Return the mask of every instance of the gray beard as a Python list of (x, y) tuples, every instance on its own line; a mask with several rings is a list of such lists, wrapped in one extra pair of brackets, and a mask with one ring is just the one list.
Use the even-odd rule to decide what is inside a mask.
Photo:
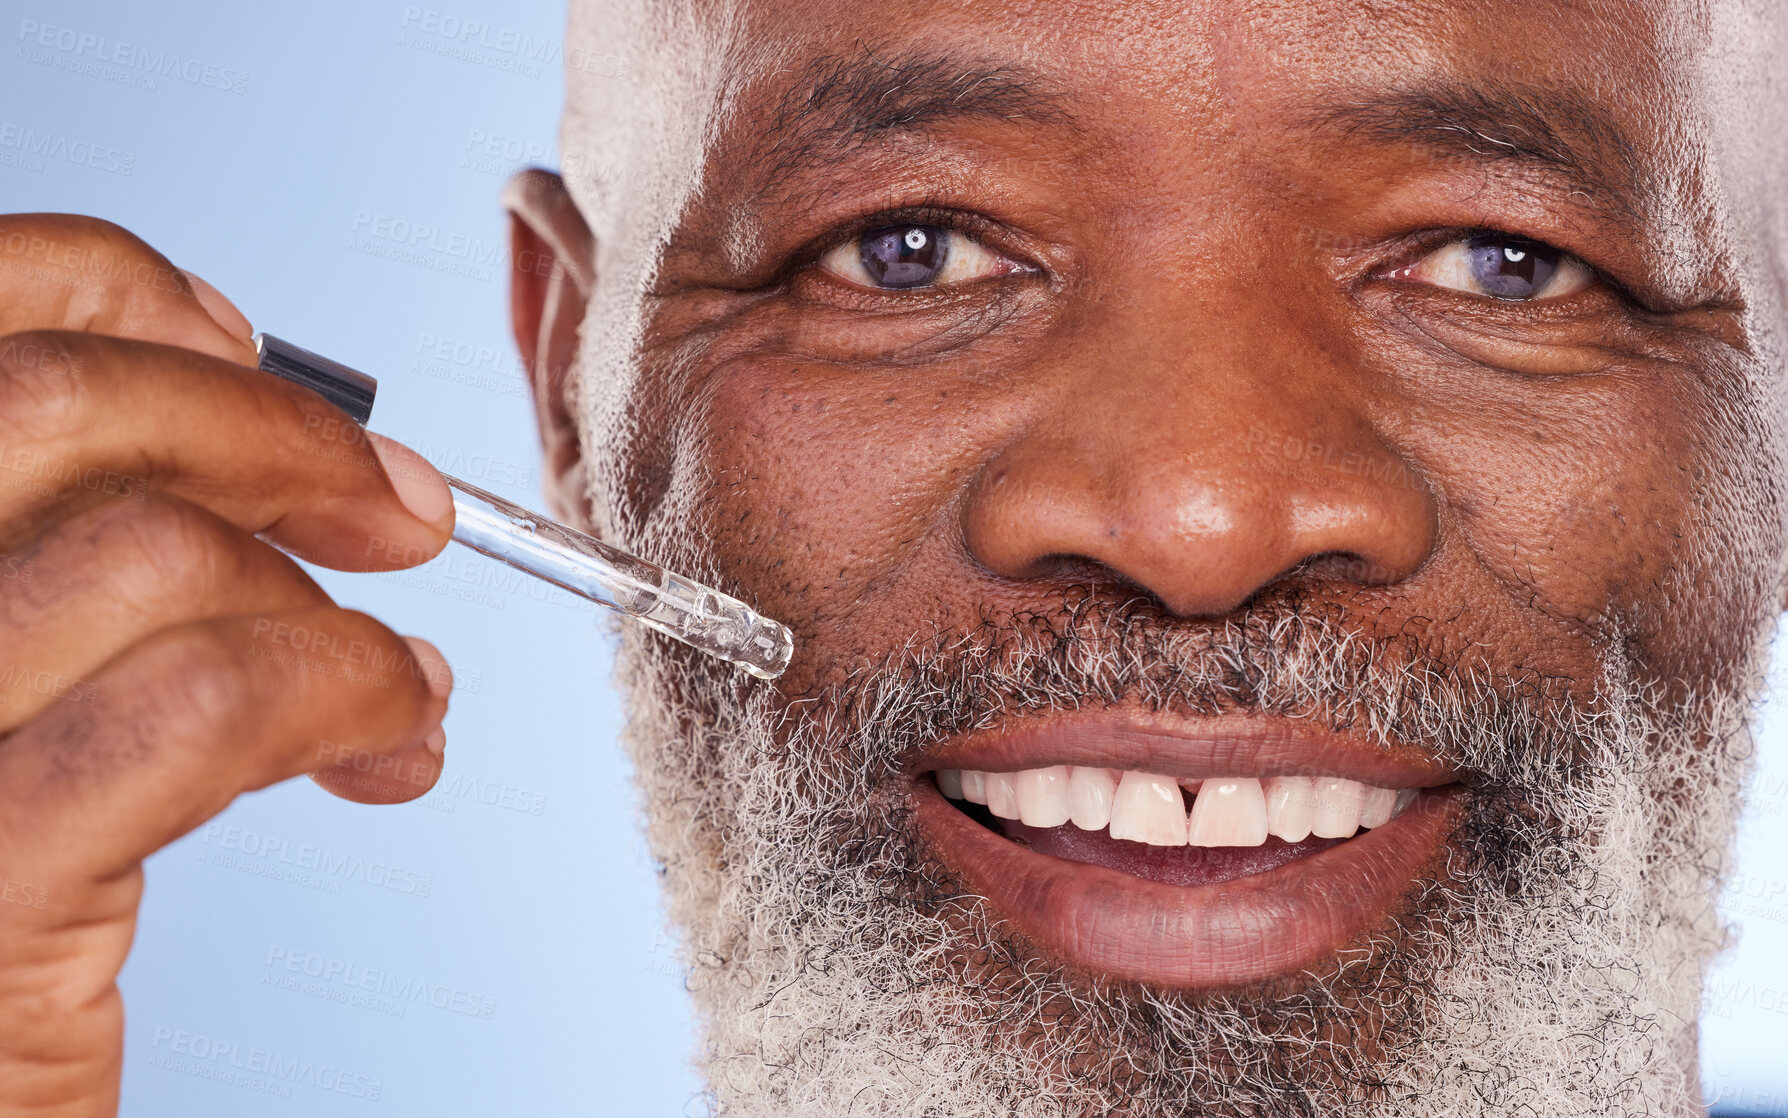
[[(1139, 603), (1065, 602), (1059, 612), (998, 618), (972, 633), (916, 644), (794, 703), (639, 629), (625, 633), (619, 665), (631, 702), (627, 736), (704, 1040), (699, 1058), (714, 1115), (953, 1115), (1677, 1115), (1699, 1112), (1695, 1034), (1704, 967), (1726, 938), (1715, 904), (1752, 755), (1743, 695), (1696, 696), (1666, 705), (1639, 690), (1632, 667), (1607, 663), (1591, 710), (1540, 680), (1499, 678), (1480, 665), (1440, 663), (1407, 637), (1364, 636), (1334, 608), (1284, 595), (1216, 627), (1166, 620)], [(1046, 962), (916, 839), (899, 769), (918, 749), (1013, 714), (1120, 704), (1156, 712), (1258, 711), (1423, 745), (1474, 788), (1444, 879), (1416, 883), (1406, 912), (1322, 970), (1239, 994), (1186, 993), (1072, 978)]]

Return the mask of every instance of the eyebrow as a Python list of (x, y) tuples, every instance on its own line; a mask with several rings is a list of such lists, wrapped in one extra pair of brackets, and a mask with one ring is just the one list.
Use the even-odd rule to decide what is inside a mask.
[(862, 48), (850, 54), (818, 56), (793, 71), (760, 134), (770, 140), (747, 158), (764, 177), (766, 187), (776, 185), (795, 171), (842, 155), (846, 151), (895, 134), (925, 131), (971, 121), (1028, 122), (1060, 129), (1075, 129), (1071, 95), (1041, 74), (1021, 66), (944, 52), (878, 56), (872, 49)]
[(1441, 83), (1416, 89), (1367, 92), (1316, 110), (1304, 121), (1314, 132), (1333, 131), (1343, 138), (1419, 148), (1439, 157), (1486, 165), (1505, 163), (1568, 181), (1589, 207), (1619, 220), (1639, 223), (1645, 210), (1646, 179), (1641, 151), (1607, 106), (1572, 91), (1495, 83), (1476, 85)]
[[(1607, 106), (1572, 90), (1490, 81), (1469, 84), (1441, 81), (1406, 89), (1364, 89), (1335, 96), (1295, 122), (1312, 135), (1331, 134), (1350, 140), (1417, 148), (1435, 157), (1484, 166), (1504, 164), (1568, 185), (1571, 196), (1606, 220), (1644, 227), (1648, 192), (1642, 152)], [(1019, 122), (1080, 133), (1073, 105), (1083, 95), (1021, 65), (954, 52), (893, 52), (883, 55), (862, 45), (851, 53), (823, 55), (776, 74), (788, 76), (745, 163), (756, 172), (760, 191), (773, 191), (806, 169), (834, 162), (887, 136), (934, 130), (969, 121)]]

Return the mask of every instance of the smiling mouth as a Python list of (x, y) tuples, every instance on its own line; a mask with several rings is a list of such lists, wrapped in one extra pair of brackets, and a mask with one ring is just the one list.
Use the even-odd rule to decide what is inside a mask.
[(1060, 962), (1094, 974), (1172, 987), (1232, 988), (1307, 971), (1395, 917), (1421, 879), (1439, 875), (1464, 794), (1453, 774), (1408, 750), (1396, 752), (1278, 721), (1225, 716), (1178, 723), (1104, 714), (1074, 714), (970, 736), (934, 750), (912, 784), (921, 833), (993, 908)]
[(1069, 861), (1105, 867), (1151, 881), (1180, 886), (1205, 886), (1263, 872), (1321, 851), (1401, 816), (1418, 796), (1418, 789), (1386, 789), (1334, 776), (1233, 777), (1179, 781), (1166, 776), (1088, 766), (1055, 766), (1012, 773), (946, 769), (931, 774), (943, 796), (984, 826), (1033, 851)]

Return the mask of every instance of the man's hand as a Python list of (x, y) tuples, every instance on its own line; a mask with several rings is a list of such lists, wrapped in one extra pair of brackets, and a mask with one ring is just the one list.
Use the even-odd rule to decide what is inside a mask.
[(115, 980), (132, 941), (145, 857), (220, 812), (238, 795), (308, 771), (335, 793), (367, 803), (420, 797), (438, 778), (450, 677), (437, 651), (354, 611), (341, 609), (279, 548), (340, 570), (410, 567), (437, 554), (452, 532), (451, 496), (440, 476), (414, 452), (366, 433), (317, 395), (255, 370), (248, 321), (225, 299), (124, 230), (94, 219), (59, 215), (0, 216), (0, 1115), (113, 1116), (118, 1103), (124, 1010)]

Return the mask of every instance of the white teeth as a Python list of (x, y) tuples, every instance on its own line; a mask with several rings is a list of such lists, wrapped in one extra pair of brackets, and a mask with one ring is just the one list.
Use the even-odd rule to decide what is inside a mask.
[(988, 802), (985, 789), (985, 773), (980, 771), (962, 770), (961, 777), (963, 797), (967, 802), (984, 805)]
[[(1346, 838), (1396, 819), (1417, 799), (1418, 789), (1384, 789), (1337, 777), (1274, 776), (1265, 778), (1221, 777), (1183, 781), (1165, 776), (1092, 767), (1058, 765), (1012, 773), (941, 769), (934, 772), (938, 788), (947, 798), (985, 805), (991, 814), (1039, 828), (1055, 828), (1069, 822), (1086, 832), (1108, 829), (1112, 838), (1161, 846), (1244, 847), (1263, 844), (1270, 835), (1295, 844), (1311, 837)], [(1196, 790), (1189, 818), (1181, 789)]]
[(1366, 786), (1360, 819), (1360, 828), (1369, 829), (1382, 825), (1391, 819), (1397, 797), (1397, 790)]
[(1300, 842), (1309, 837), (1315, 819), (1316, 795), (1313, 778), (1288, 776), (1267, 778), (1263, 783), (1265, 806), (1269, 833), (1287, 842)]
[(1268, 836), (1267, 809), (1260, 780), (1251, 778), (1205, 780), (1194, 802), (1189, 821), (1189, 845), (1204, 847), (1238, 846), (1247, 847), (1262, 845)]
[(1017, 773), (1014, 781), (1020, 820), (1028, 826), (1044, 828), (1061, 826), (1070, 819), (1069, 793), (1070, 774), (1067, 766), (1054, 766), (1046, 768), (1029, 770)]
[(1080, 829), (1092, 831), (1105, 829), (1110, 822), (1113, 801), (1118, 781), (1115, 772), (1103, 768), (1076, 766), (1071, 771), (1069, 790), (1070, 820)]
[(1118, 783), (1111, 811), (1110, 834), (1113, 839), (1123, 839), (1161, 846), (1181, 846), (1187, 844), (1187, 816), (1180, 788), (1175, 778), (1126, 771)]
[(936, 770), (935, 776), (938, 789), (947, 799), (964, 799), (962, 775), (961, 770), (946, 769)]
[(1008, 773), (989, 772), (985, 774), (986, 805), (991, 813), (997, 817), (1009, 819), (1019, 819), (1019, 813), (1014, 782), (1016, 774)]
[(1366, 787), (1358, 782), (1341, 778), (1319, 778), (1315, 780), (1316, 798), (1316, 810), (1312, 829), (1315, 836), (1323, 838), (1344, 838), (1352, 836), (1358, 828)]

